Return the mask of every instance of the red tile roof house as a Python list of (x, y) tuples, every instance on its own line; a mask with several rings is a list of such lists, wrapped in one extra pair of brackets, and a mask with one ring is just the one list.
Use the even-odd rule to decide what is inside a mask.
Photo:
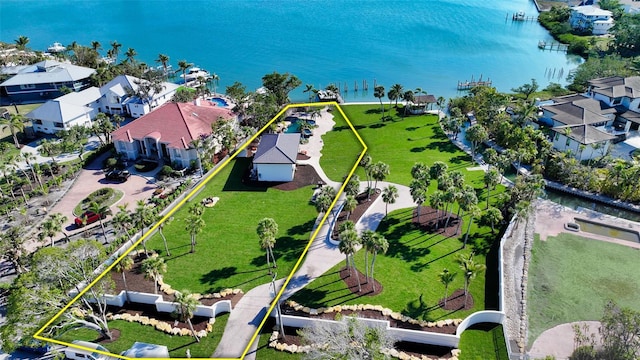
[(193, 161), (196, 167), (200, 167), (197, 151), (190, 143), (195, 139), (201, 139), (211, 136), (212, 129), (211, 125), (220, 119), (237, 121), (236, 116), (230, 111), (226, 109), (204, 105), (200, 106), (189, 103), (171, 103), (166, 104), (151, 112), (112, 132), (112, 138), (117, 152), (123, 155), (129, 160), (144, 158), (163, 161), (174, 166), (185, 168), (191, 166)]

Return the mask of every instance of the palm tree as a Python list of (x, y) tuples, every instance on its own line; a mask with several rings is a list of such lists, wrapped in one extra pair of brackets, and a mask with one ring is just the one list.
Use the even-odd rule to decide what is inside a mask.
[(24, 131), (25, 127), (25, 120), (26, 120), (24, 116), (20, 114), (12, 114), (9, 119), (7, 119), (0, 117), (0, 125), (2, 129), (9, 128), (12, 134), (15, 146), (19, 149), (21, 147), (16, 134), (20, 131)]
[(475, 157), (477, 146), (488, 138), (488, 134), (486, 130), (483, 126), (479, 124), (475, 124), (468, 128), (465, 134), (466, 140), (470, 141), (472, 146), (472, 157), (476, 158)]
[(186, 78), (186, 70), (193, 65), (185, 60), (180, 60), (178, 63), (178, 68), (181, 72), (182, 70), (184, 83), (185, 84), (187, 83)]
[(54, 237), (62, 230), (61, 223), (53, 217), (49, 217), (48, 219), (43, 222), (40, 226), (42, 236), (48, 236), (50, 239), (51, 247), (55, 247)]
[(493, 233), (495, 233), (495, 225), (499, 223), (504, 219), (502, 213), (499, 209), (494, 207), (489, 207), (481, 216), (481, 222), (485, 224), (489, 224)]
[(364, 255), (365, 259), (365, 271), (366, 281), (368, 282), (370, 276), (369, 267), (368, 255), (369, 253), (373, 254), (373, 250), (375, 245), (375, 240), (374, 238), (376, 234), (373, 230), (367, 229), (362, 232), (360, 237), (360, 241), (365, 251)]
[(91, 47), (94, 51), (99, 52), (97, 51), (103, 47), (99, 41), (92, 41), (91, 43)]
[(444, 193), (440, 190), (435, 190), (429, 197), (429, 201), (432, 208), (436, 211), (436, 216), (435, 227), (436, 231), (439, 227), (440, 218), (438, 212), (439, 210), (442, 206), (444, 202)]
[(395, 107), (397, 108), (398, 103), (398, 99), (402, 97), (403, 95), (404, 89), (402, 85), (397, 83), (393, 85), (392, 85), (390, 89), (390, 92), (394, 92), (395, 95), (393, 100), (395, 100)]
[(455, 278), (457, 274), (458, 273), (452, 273), (446, 268), (438, 275), (440, 281), (445, 287), (444, 301), (444, 305), (442, 305), (446, 308), (448, 293), (448, 287), (450, 283), (452, 283)]
[(155, 61), (156, 62), (162, 65), (165, 76), (167, 74), (168, 64), (168, 63), (170, 59), (168, 55), (162, 54), (160, 53)]
[(351, 265), (355, 271), (358, 283), (358, 291), (361, 292), (361, 286), (358, 273), (353, 256), (357, 249), (357, 247), (360, 243), (357, 232), (351, 229), (346, 230), (341, 232), (340, 235), (339, 251), (345, 255), (346, 259), (346, 265), (349, 270), (349, 274), (351, 275), (350, 258), (351, 260)]
[(469, 207), (468, 211), (469, 219), (467, 229), (464, 240), (463, 247), (464, 248), (466, 247), (467, 241), (469, 236), (471, 225), (473, 222), (474, 218), (476, 218), (481, 215), (480, 214), (480, 209), (475, 205), (473, 205)]
[(417, 204), (416, 210), (418, 221), (420, 220), (420, 213), (422, 205), (426, 199), (427, 191), (425, 187), (423, 182), (415, 179), (410, 182), (410, 193), (414, 202)]
[(132, 48), (128, 48), (126, 52), (125, 53), (126, 58), (129, 63), (134, 63), (135, 61), (135, 56), (137, 56), (137, 52)]
[(439, 96), (436, 101), (436, 103), (439, 109), (441, 110), (443, 109), (446, 102), (446, 100), (443, 96)]
[(405, 103), (403, 111), (403, 116), (406, 116), (407, 109), (409, 108), (409, 103), (413, 103), (415, 100), (415, 96), (413, 92), (414, 91), (408, 90), (402, 94), (402, 100), (406, 102)]
[(170, 252), (168, 247), (167, 240), (163, 232), (163, 230), (164, 226), (168, 225), (173, 219), (173, 217), (170, 217), (163, 221), (162, 222), (163, 216), (159, 214), (156, 219), (156, 222), (159, 222), (158, 227), (159, 234), (160, 234), (163, 240), (164, 245), (167, 256), (171, 256)]
[(159, 257), (156, 255), (148, 258), (142, 261), (141, 266), (142, 271), (145, 277), (149, 279), (153, 279), (155, 284), (154, 289), (154, 294), (157, 294), (158, 282), (160, 278), (167, 270), (167, 266), (163, 258)]
[(384, 86), (380, 85), (374, 88), (374, 97), (378, 98), (380, 102), (382, 111), (382, 118), (384, 118), (384, 106), (382, 103), (382, 99), (385, 95), (385, 90)]
[[(274, 219), (270, 218), (264, 218), (259, 221), (256, 230), (260, 240), (260, 247), (266, 251), (266, 255), (267, 265), (269, 267), (269, 271), (271, 274), (271, 268), (277, 268), (276, 261), (273, 254), (273, 247), (275, 246), (278, 229), (278, 225)], [(270, 256), (273, 263), (273, 267), (270, 263)]]
[[(372, 250), (373, 254), (370, 271), (372, 280), (374, 280), (374, 270), (376, 258), (378, 253), (386, 253), (388, 249), (389, 244), (385, 237), (380, 234), (375, 233), (373, 237), (373, 245)], [(374, 292), (376, 291), (375, 286), (375, 281), (373, 281), (372, 286)]]
[(57, 163), (56, 162), (54, 156), (56, 152), (57, 148), (57, 144), (52, 141), (45, 138), (41, 140), (39, 145), (42, 152), (43, 153), (50, 157), (51, 157), (52, 163), (53, 164)]
[[(144, 200), (138, 200), (136, 203), (136, 208), (131, 216), (135, 220), (134, 223), (141, 227), (141, 234), (144, 235), (145, 231), (145, 227), (153, 223), (153, 214), (150, 208), (145, 204)], [(146, 247), (146, 238), (142, 243), (146, 255), (149, 255)]]
[(463, 275), (465, 278), (465, 287), (464, 285), (465, 299), (464, 301), (465, 307), (467, 302), (468, 290), (470, 283), (478, 274), (486, 269), (486, 265), (482, 264), (478, 264), (474, 262), (473, 257), (473, 252), (466, 256), (463, 254), (459, 254), (455, 261), (460, 267), (463, 271)]
[(189, 232), (191, 240), (191, 248), (190, 252), (193, 253), (195, 252), (196, 238), (197, 234), (199, 234), (204, 228), (207, 225), (201, 215), (192, 214), (187, 217), (186, 221), (185, 230)]
[(500, 180), (500, 173), (494, 168), (490, 168), (484, 175), (484, 179), (485, 186), (487, 190), (487, 194), (486, 209), (490, 208), (489, 207), (490, 192), (496, 187)]
[(131, 302), (130, 301), (130, 300), (128, 292), (128, 287), (125, 273), (133, 268), (134, 263), (133, 259), (129, 256), (124, 256), (118, 263), (115, 267), (116, 272), (117, 272), (121, 273), (125, 290), (125, 294), (127, 303)]
[(371, 175), (372, 177), (375, 181), (374, 185), (374, 189), (377, 189), (377, 182), (380, 181), (384, 181), (389, 174), (390, 173), (390, 169), (389, 165), (381, 161), (379, 161), (373, 165), (371, 169)]
[(18, 39), (14, 40), (19, 51), (20, 50), (25, 50), (27, 44), (29, 43), (30, 39), (26, 36), (21, 35), (21, 36), (18, 37)]
[(353, 210), (355, 210), (358, 204), (358, 203), (354, 196), (348, 195), (347, 195), (345, 199), (343, 209), (348, 212), (347, 213), (347, 219), (349, 219), (351, 214)]
[(315, 89), (313, 85), (311, 84), (306, 84), (305, 86), (305, 90), (303, 90), (303, 93), (308, 93), (308, 98), (310, 103), (312, 102), (314, 97), (315, 97)]
[(176, 292), (174, 296), (174, 300), (177, 306), (176, 309), (176, 314), (179, 320), (187, 323), (196, 341), (200, 342), (199, 338), (193, 327), (191, 320), (194, 316), (195, 308), (200, 304), (198, 300), (187, 290), (183, 290), (180, 292)]
[(89, 206), (88, 210), (93, 212), (94, 213), (99, 215), (99, 222), (102, 230), (103, 236), (105, 240), (105, 244), (109, 243), (106, 235), (106, 232), (103, 221), (103, 218), (106, 218), (106, 216), (112, 213), (112, 212), (109, 206), (95, 202), (91, 202)]
[(114, 63), (117, 63), (117, 61), (120, 49), (122, 46), (123, 45), (114, 40), (110, 44), (112, 48), (113, 49), (111, 49), (114, 56)]
[(388, 205), (390, 204), (394, 204), (399, 195), (397, 187), (393, 185), (389, 185), (383, 190), (382, 194), (382, 198), (385, 205), (385, 217), (388, 213)]
[(128, 230), (132, 228), (131, 220), (132, 220), (130, 212), (126, 209), (128, 202), (123, 205), (118, 205), (119, 212), (114, 215), (112, 222), (115, 228), (120, 231), (123, 232), (122, 236), (125, 237), (128, 235)]

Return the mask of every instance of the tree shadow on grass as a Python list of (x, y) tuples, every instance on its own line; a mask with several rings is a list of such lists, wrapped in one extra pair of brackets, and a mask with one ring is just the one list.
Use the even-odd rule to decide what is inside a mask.
[[(347, 125), (342, 125), (340, 126), (334, 126), (332, 129), (332, 131), (343, 131), (347, 130), (351, 131), (351, 128)], [(353, 128), (357, 130), (363, 129), (367, 127), (366, 125), (353, 125)]]
[[(273, 254), (277, 262), (281, 259), (288, 262), (294, 261), (299, 258), (307, 243), (304, 241), (288, 236), (281, 236), (276, 239), (276, 243), (273, 249)], [(250, 263), (253, 266), (266, 266), (266, 249), (263, 253), (253, 258)], [(257, 241), (255, 246), (258, 246)]]
[(440, 152), (445, 152), (454, 153), (460, 150), (452, 143), (448, 141), (434, 141), (425, 146), (427, 147), (425, 148), (432, 150), (436, 150)]
[(431, 264), (439, 260), (454, 254), (457, 252), (462, 250), (462, 248), (458, 248), (451, 251), (438, 257), (425, 262), (417, 262), (412, 265), (411, 268), (412, 271), (417, 272), (424, 270), (424, 269), (428, 269), (430, 265)]
[(268, 187), (257, 183), (249, 183), (248, 179), (251, 163), (251, 158), (236, 158), (231, 171), (227, 179), (223, 188), (223, 191), (240, 191), (263, 192), (267, 191)]
[(315, 219), (311, 219), (303, 224), (295, 225), (286, 231), (287, 235), (302, 235), (309, 234), (313, 228), (313, 226), (315, 223)]
[(423, 297), (421, 293), (418, 299), (409, 301), (404, 310), (403, 308), (402, 314), (415, 319), (430, 320), (429, 314), (440, 306), (437, 305), (429, 306), (424, 302)]

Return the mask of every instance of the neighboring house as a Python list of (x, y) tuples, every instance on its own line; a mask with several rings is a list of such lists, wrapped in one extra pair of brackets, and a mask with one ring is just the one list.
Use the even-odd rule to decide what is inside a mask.
[(301, 137), (300, 133), (282, 133), (278, 134), (266, 134), (262, 135), (256, 152), (253, 158), (253, 173), (258, 181), (285, 182), (292, 181), (294, 177), (296, 168), (296, 161)]
[(194, 165), (199, 166), (199, 159), (197, 151), (191, 144), (192, 140), (205, 138), (211, 136), (212, 124), (220, 119), (231, 120), (236, 118), (231, 111), (218, 107), (204, 105), (200, 106), (188, 103), (174, 103), (170, 102), (130, 123), (114, 131), (112, 137), (116, 151), (132, 161), (141, 157), (156, 160), (163, 160), (167, 163), (184, 168)]
[(571, 7), (571, 12), (569, 21), (572, 28), (584, 31), (590, 30), (593, 35), (604, 35), (608, 33), (609, 29), (613, 27), (614, 23), (612, 11), (607, 10), (603, 10), (598, 7), (591, 5), (587, 5), (585, 6), (577, 6)]
[(103, 97), (102, 102), (102, 111), (109, 114), (116, 114), (138, 118), (149, 113), (154, 109), (170, 101), (179, 85), (167, 82), (162, 82), (163, 90), (157, 93), (151, 90), (144, 99), (134, 95), (139, 92), (141, 82), (146, 81), (135, 77), (121, 74), (100, 88), (100, 91)]
[(33, 129), (37, 132), (52, 134), (62, 130), (68, 130), (73, 126), (91, 126), (99, 111), (100, 97), (99, 89), (94, 86), (79, 92), (73, 92), (49, 101), (29, 113), (25, 117), (32, 120)]
[(60, 88), (65, 87), (75, 91), (79, 91), (89, 86), (90, 78), (96, 71), (90, 68), (73, 65), (52, 60), (46, 60), (20, 69), (17, 74), (0, 84), (0, 89), (15, 102), (37, 102), (58, 97), (62, 94)]
[(543, 113), (542, 118), (544, 123), (552, 123), (552, 143), (554, 148), (560, 151), (570, 150), (578, 160), (586, 160), (599, 157), (606, 153), (615, 137), (616, 132), (612, 126), (615, 118), (616, 110), (603, 102), (581, 95), (571, 95), (552, 99), (555, 103), (542, 106)]
[(617, 113), (616, 123), (615, 121), (616, 128), (624, 128), (624, 132), (635, 131), (639, 130), (640, 120), (640, 76), (626, 77), (613, 76), (610, 77), (594, 79), (588, 82), (589, 86), (587, 94), (594, 99), (601, 101), (616, 109)]

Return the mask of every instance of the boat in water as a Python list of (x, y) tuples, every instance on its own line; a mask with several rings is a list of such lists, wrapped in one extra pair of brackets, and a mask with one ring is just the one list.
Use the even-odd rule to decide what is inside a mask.
[(62, 44), (58, 42), (54, 42), (53, 45), (49, 46), (46, 50), (50, 53), (57, 53), (64, 52), (66, 49), (66, 47), (62, 45)]
[(206, 80), (212, 79), (212, 78), (211, 74), (207, 71), (198, 67), (192, 67), (188, 69), (186, 73), (180, 75), (180, 77), (184, 79), (186, 83), (187, 82), (193, 81), (202, 78)]

